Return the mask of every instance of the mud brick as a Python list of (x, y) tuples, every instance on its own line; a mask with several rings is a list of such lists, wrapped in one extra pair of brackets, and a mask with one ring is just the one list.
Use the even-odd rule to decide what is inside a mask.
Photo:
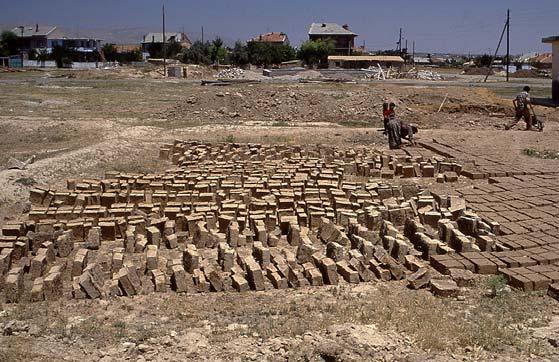
[(158, 268), (158, 255), (159, 255), (157, 246), (155, 245), (148, 245), (146, 251), (146, 266), (148, 270), (154, 270)]
[(205, 274), (199, 269), (195, 269), (193, 272), (193, 280), (197, 291), (202, 293), (211, 291), (210, 290), (210, 284), (207, 280)]
[(547, 295), (558, 301), (559, 301), (559, 283), (553, 283), (555, 284), (550, 284), (547, 291)]
[(300, 288), (310, 286), (310, 282), (308, 281), (300, 270), (299, 268), (295, 268), (289, 267), (288, 278), (288, 283), (294, 288)]
[(471, 262), (474, 264), (475, 268), (475, 272), (479, 274), (497, 274), (498, 269), (497, 265), (488, 259), (484, 258), (480, 258), (476, 259), (471, 259)]
[(44, 293), (43, 282), (43, 278), (38, 278), (33, 281), (33, 285), (31, 290), (30, 299), (31, 302), (37, 302), (45, 300)]
[(428, 286), (430, 282), (431, 278), (431, 274), (428, 268), (420, 268), (415, 272), (409, 276), (408, 276), (407, 280), (408, 282), (408, 286), (412, 289), (419, 289)]
[(230, 225), (234, 220), (235, 219), (231, 216), (221, 214), (218, 218), (218, 224), (219, 232), (222, 233), (226, 233)]
[(210, 238), (210, 234), (206, 227), (204, 222), (197, 222), (194, 227), (193, 230), (193, 243), (199, 248), (204, 248), (210, 244), (211, 243)]
[(289, 244), (293, 246), (297, 246), (300, 245), (301, 241), (301, 231), (299, 225), (292, 223), (290, 223), (288, 228), (287, 239)]
[(552, 271), (548, 272), (545, 272), (543, 273), (547, 278), (552, 280), (552, 283), (559, 283), (559, 271)]
[(533, 291), (534, 289), (534, 285), (532, 280), (525, 275), (517, 274), (513, 275), (511, 275), (510, 282), (511, 286), (524, 291)]
[(205, 270), (205, 273), (206, 277), (210, 284), (210, 290), (212, 291), (219, 292), (224, 290), (224, 284), (222, 276), (219, 271), (213, 268)]
[(193, 244), (189, 244), (183, 253), (183, 261), (184, 267), (187, 272), (192, 274), (194, 270), (199, 268), (200, 258), (199, 254), (196, 248)]
[(231, 277), (233, 288), (239, 292), (244, 292), (250, 290), (249, 285), (247, 281), (242, 275), (238, 274), (235, 274), (231, 276)]
[(101, 238), (101, 228), (99, 227), (92, 227), (88, 232), (86, 241), (84, 246), (88, 249), (93, 250), (98, 250), (100, 246)]
[(105, 221), (101, 222), (101, 221), (97, 224), (101, 231), (101, 240), (106, 241), (111, 241), (116, 239), (117, 232), (116, 231), (116, 225), (115, 221)]
[(222, 269), (225, 273), (231, 270), (234, 264), (235, 256), (235, 251), (230, 248), (226, 248), (228, 249), (224, 250), (223, 255), (221, 262)]
[(178, 239), (176, 234), (171, 234), (169, 235), (165, 235), (165, 239), (167, 248), (172, 249), (174, 249), (178, 247)]
[(128, 253), (133, 253), (135, 250), (135, 242), (136, 242), (135, 238), (134, 231), (130, 229), (129, 229), (125, 231), (124, 244), (125, 252)]
[(81, 242), (85, 240), (85, 233), (84, 222), (80, 220), (72, 220), (74, 221), (69, 221), (66, 225), (67, 229), (71, 231), (72, 231), (72, 240), (75, 242)]
[(550, 260), (547, 258), (546, 258), (545, 254), (534, 254), (529, 257), (532, 259), (539, 265), (543, 265), (550, 264)]
[(123, 267), (124, 255), (123, 253), (119, 252), (115, 252), (113, 255), (112, 259), (111, 268), (112, 271), (116, 272), (122, 268)]
[(443, 173), (445, 182), (457, 182), (458, 180), (458, 176), (456, 173), (456, 172), (451, 171), (447, 171)]
[(24, 286), (23, 281), (23, 273), (9, 273), (5, 279), (3, 289), (4, 289), (5, 301), (7, 303), (15, 303), (19, 302), (23, 293)]
[(359, 275), (357, 271), (353, 270), (347, 262), (347, 261), (343, 260), (336, 263), (337, 268), (337, 272), (341, 275), (346, 282), (351, 283), (355, 283), (355, 284), (359, 283)]
[(353, 259), (350, 259), (349, 263), (358, 273), (360, 280), (364, 282), (368, 282), (375, 278), (374, 277), (373, 273), (369, 270), (365, 264), (364, 260), (360, 260), (356, 258), (351, 258)]
[(247, 275), (249, 284), (252, 290), (261, 291), (265, 290), (264, 283), (264, 279), (262, 271), (259, 265), (252, 261), (248, 261), (246, 267), (247, 265)]
[(405, 258), (405, 262), (404, 264), (406, 268), (413, 272), (415, 272), (422, 268), (426, 266), (426, 264), (424, 261), (413, 255), (407, 255)]
[(172, 268), (171, 282), (171, 286), (173, 290), (177, 292), (182, 293), (190, 292), (194, 290), (194, 286), (192, 276), (185, 271), (182, 265), (174, 265)]
[(453, 280), (443, 279), (432, 279), (430, 282), (430, 289), (432, 293), (436, 296), (445, 297), (457, 297), (459, 290), (458, 285)]
[(226, 232), (226, 236), (228, 244), (232, 247), (242, 246), (240, 245), (239, 244), (240, 240), (239, 235), (239, 224), (236, 222), (231, 222), (228, 227)]
[(519, 274), (514, 270), (516, 269), (499, 269), (499, 275), (501, 275), (510, 283), (512, 276)]
[(94, 299), (102, 297), (102, 285), (99, 285), (92, 275), (89, 271), (85, 271), (84, 273), (80, 275), (79, 280), (79, 284), (81, 288), (89, 298)]
[(135, 250), (133, 250), (137, 253), (140, 253), (144, 251), (146, 248), (148, 244), (148, 240), (147, 239), (144, 235), (138, 234), (137, 234), (135, 238)]
[(524, 276), (532, 281), (534, 288), (535, 291), (542, 290), (546, 290), (548, 287), (552, 282), (552, 280), (541, 274), (525, 274)]
[(14, 260), (15, 261), (27, 256), (29, 250), (28, 243), (22, 242), (23, 241), (18, 241), (13, 244), (12, 253), (12, 260)]
[(343, 246), (339, 244), (336, 242), (329, 242), (326, 246), (326, 256), (336, 262), (342, 261), (344, 258), (344, 254), (345, 254)]
[(484, 235), (478, 235), (480, 236), (476, 236), (476, 242), (479, 247), (482, 251), (494, 251), (496, 247), (495, 242), (495, 240), (488, 236)]
[(11, 253), (6, 253), (2, 252), (0, 255), (0, 276), (7, 274), (11, 266)]
[(117, 277), (118, 279), (119, 285), (124, 295), (128, 296), (132, 296), (140, 293), (142, 288), (140, 279), (135, 268), (131, 267), (123, 267), (118, 273)]
[(471, 271), (467, 270), (459, 269), (450, 269), (450, 275), (452, 279), (456, 282), (459, 287), (471, 286), (473, 284), (474, 280), (474, 275)]
[(40, 254), (41, 253), (45, 253), (45, 254), (47, 258), (47, 262), (50, 263), (54, 262), (56, 258), (55, 247), (54, 243), (50, 242), (51, 241), (47, 241), (42, 243), (41, 248), (37, 249), (36, 255)]
[(310, 240), (307, 238), (298, 246), (297, 251), (297, 262), (301, 264), (309, 262), (312, 262), (312, 255), (316, 252), (318, 251), (312, 244)]
[(155, 287), (155, 292), (166, 292), (167, 289), (166, 276), (160, 269), (150, 270), (152, 277), (152, 281)]
[(338, 279), (337, 266), (335, 262), (331, 259), (326, 257), (322, 259), (320, 265), (320, 269), (322, 273), (324, 282), (327, 284), (332, 285), (337, 285), (338, 283)]
[(527, 256), (516, 256), (518, 257), (513, 257), (514, 261), (515, 259), (521, 267), (526, 267), (533, 266), (537, 265), (537, 262), (533, 259)]
[(253, 250), (252, 255), (261, 266), (262, 268), (266, 268), (266, 266), (270, 264), (270, 252), (269, 248), (263, 246), (261, 242), (255, 242), (253, 245)]
[(58, 256), (64, 258), (69, 256), (73, 250), (74, 246), (73, 237), (72, 239), (71, 231), (66, 231), (65, 233), (60, 236), (56, 239), (56, 247), (58, 254)]
[(44, 252), (37, 255), (32, 259), (30, 267), (30, 274), (32, 279), (35, 279), (39, 277), (43, 276), (46, 271), (48, 263), (46, 253), (45, 254)]
[(161, 234), (160, 230), (156, 227), (155, 226), (151, 226), (146, 229), (146, 234), (147, 240), (149, 245), (153, 245), (159, 248), (161, 241)]
[(391, 272), (388, 270), (383, 268), (379, 262), (373, 259), (371, 261), (370, 259), (368, 266), (371, 271), (372, 271), (376, 278), (382, 281), (389, 281), (391, 278)]
[(79, 282), (80, 277), (79, 276), (72, 278), (72, 295), (74, 299), (86, 299), (87, 295), (80, 285)]
[(52, 301), (60, 299), (63, 293), (63, 289), (62, 276), (60, 272), (50, 272), (44, 279), (43, 286), (44, 296), (46, 301)]
[(81, 275), (85, 267), (87, 266), (89, 254), (89, 250), (88, 249), (84, 249), (82, 248), (77, 251), (74, 258), (72, 265), (72, 277), (75, 277)]
[(432, 165), (423, 165), (422, 170), (421, 168), (422, 173), (422, 177), (434, 177), (435, 175), (435, 167)]

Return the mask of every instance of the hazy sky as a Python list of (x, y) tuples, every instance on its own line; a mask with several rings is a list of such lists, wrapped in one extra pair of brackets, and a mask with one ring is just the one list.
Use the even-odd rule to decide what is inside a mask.
[[(268, 31), (282, 31), (287, 33), (293, 45), (299, 45), (305, 38), (311, 22), (333, 22), (350, 25), (351, 30), (359, 34), (356, 42), (361, 46), (364, 40), (368, 50), (394, 48), (400, 27), (404, 28), (404, 38), (408, 40), (410, 51), (412, 39), (416, 41), (416, 52), (453, 52), (472, 53), (493, 52), (505, 21), (506, 9), (511, 8), (511, 50), (513, 54), (531, 51), (550, 51), (549, 47), (541, 43), (542, 36), (559, 35), (559, 0), (431, 0), (417, 1), (389, 0), (385, 1), (365, 0), (285, 0), (281, 1), (259, 0), (166, 0), (168, 30), (183, 30), (194, 39), (199, 39), (202, 25), (207, 38), (220, 34), (228, 43), (238, 39), (244, 40)], [(0, 25), (41, 24), (56, 25), (74, 29), (78, 28), (83, 35), (90, 29), (104, 28), (116, 36), (149, 30), (158, 31), (160, 27), (161, 0), (97, 0), (93, 1), (75, 0), (0, 0)]]

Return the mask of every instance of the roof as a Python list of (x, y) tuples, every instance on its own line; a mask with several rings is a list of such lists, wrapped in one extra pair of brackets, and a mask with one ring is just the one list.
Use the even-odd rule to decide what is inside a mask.
[(542, 39), (542, 42), (545, 43), (549, 43), (558, 42), (559, 40), (559, 36), (550, 36), (552, 37), (547, 37)]
[[(174, 41), (181, 42), (185, 42), (183, 41), (189, 42), (188, 37), (184, 33), (178, 32), (166, 32), (165, 34), (166, 42)], [(158, 43), (163, 43), (163, 32), (157, 32), (155, 33), (149, 33), (144, 36), (142, 43), (149, 43), (153, 42)]]
[(311, 35), (352, 35), (356, 36), (359, 34), (354, 33), (347, 28), (347, 25), (341, 26), (335, 23), (312, 23), (309, 30), (308, 34)]
[(328, 56), (328, 61), (352, 61), (385, 62), (396, 62), (403, 63), (404, 59), (399, 56)]
[(537, 63), (552, 64), (552, 54), (550, 53), (544, 53), (530, 59), (530, 63)]
[(263, 34), (262, 34), (253, 38), (248, 41), (251, 42), (261, 42), (278, 43), (282, 43), (287, 41), (287, 36), (285, 33), (281, 32), (271, 32)]
[[(50, 34), (56, 30), (56, 26), (31, 25), (27, 25), (29, 26), (24, 26), (23, 31), (23, 37), (40, 36), (46, 36)], [(16, 27), (11, 30), (15, 34), (19, 37), (22, 37), (22, 31), (21, 27)]]

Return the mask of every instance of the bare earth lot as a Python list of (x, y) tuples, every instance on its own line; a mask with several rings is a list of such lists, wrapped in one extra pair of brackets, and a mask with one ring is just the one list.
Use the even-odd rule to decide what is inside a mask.
[[(526, 149), (559, 151), (559, 110), (537, 109), (546, 122), (545, 133), (502, 130), (512, 115), (511, 97), (523, 83), (505, 86), (462, 82), (376, 82), (352, 84), (308, 84), (284, 82), (204, 88), (198, 82), (151, 79), (124, 79), (109, 74), (102, 79), (56, 71), (0, 74), (0, 224), (20, 218), (22, 213), (29, 210), (29, 188), (37, 186), (65, 188), (67, 178), (102, 177), (107, 170), (126, 172), (162, 172), (171, 164), (158, 159), (159, 146), (177, 139), (223, 142), (302, 145), (319, 144), (388, 148), (380, 131), (382, 100), (395, 100), (399, 116), (420, 126), (419, 142), (431, 142), (435, 139), (463, 155), (483, 155), (496, 161), (497, 166), (559, 171), (559, 160), (529, 157), (522, 152)], [(507, 290), (495, 297), (487, 296), (490, 277), (476, 276), (475, 285), (465, 291), (462, 298), (440, 299), (425, 291), (410, 291), (403, 282), (380, 282), (244, 293), (154, 294), (111, 300), (62, 300), (54, 302), (0, 304), (0, 361), (21, 360), (296, 360), (323, 361), (346, 360), (401, 360), (412, 361), (487, 360), (524, 361), (559, 360), (559, 304), (544, 293)], [(38, 160), (25, 171), (3, 169), (10, 156), (21, 160), (35, 154)], [(535, 95), (549, 96), (550, 82), (531, 80)], [(480, 182), (460, 178), (460, 187)], [(447, 184), (440, 185), (431, 182), (432, 189), (458, 187)], [(440, 114), (436, 112), (445, 96), (449, 96)]]

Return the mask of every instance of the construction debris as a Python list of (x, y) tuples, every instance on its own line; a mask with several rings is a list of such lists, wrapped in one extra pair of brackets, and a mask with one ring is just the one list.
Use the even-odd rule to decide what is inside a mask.
[(17, 169), (22, 170), (26, 169), (28, 165), (34, 163), (36, 156), (34, 155), (25, 161), (20, 161), (12, 157), (9, 158), (7, 164), (7, 169)]

